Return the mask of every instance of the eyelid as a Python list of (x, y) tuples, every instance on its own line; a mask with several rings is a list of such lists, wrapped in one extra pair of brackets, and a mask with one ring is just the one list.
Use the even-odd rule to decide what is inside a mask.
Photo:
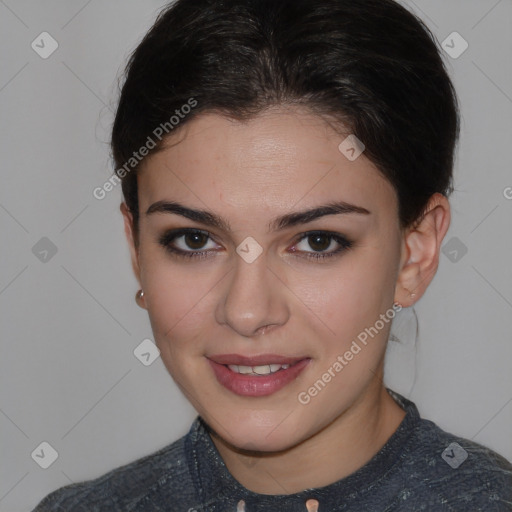
[(298, 244), (309, 237), (316, 235), (325, 236), (332, 241), (335, 241), (339, 246), (337, 249), (326, 252), (318, 251), (296, 251), (296, 254), (305, 254), (305, 256), (299, 256), (307, 259), (325, 259), (338, 256), (350, 249), (354, 247), (354, 242), (343, 234), (327, 230), (316, 229), (301, 233), (294, 245)]
[[(167, 246), (172, 242), (184, 236), (192, 234), (198, 234), (203, 235), (213, 242), (218, 244), (215, 239), (216, 237), (211, 235), (213, 234), (209, 231), (197, 228), (175, 228), (177, 229), (172, 229), (165, 232), (157, 239), (162, 245)], [(181, 251), (183, 252), (194, 253), (211, 251), (212, 249), (205, 250), (199, 249), (200, 250)]]

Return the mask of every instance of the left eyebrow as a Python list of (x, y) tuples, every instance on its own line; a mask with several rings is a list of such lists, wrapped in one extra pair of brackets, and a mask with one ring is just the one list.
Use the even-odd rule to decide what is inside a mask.
[[(269, 224), (269, 231), (278, 231), (301, 224), (308, 223), (327, 215), (354, 214), (370, 215), (372, 213), (365, 208), (342, 201), (337, 201), (310, 209), (291, 213), (273, 219)], [(145, 214), (146, 216), (156, 213), (167, 213), (179, 215), (208, 226), (217, 228), (226, 231), (232, 231), (228, 221), (220, 216), (206, 210), (192, 209), (174, 201), (168, 201), (162, 200), (154, 203), (148, 208)]]

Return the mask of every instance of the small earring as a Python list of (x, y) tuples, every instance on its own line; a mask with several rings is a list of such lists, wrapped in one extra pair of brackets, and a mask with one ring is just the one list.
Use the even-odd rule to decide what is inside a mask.
[(136, 294), (135, 297), (136, 302), (138, 306), (144, 309), (143, 303), (142, 300), (144, 296), (144, 293), (142, 289), (139, 289)]

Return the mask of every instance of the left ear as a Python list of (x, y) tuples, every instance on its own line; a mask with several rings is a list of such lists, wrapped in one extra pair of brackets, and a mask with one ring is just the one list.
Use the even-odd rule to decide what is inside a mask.
[(405, 307), (411, 306), (423, 295), (434, 276), (438, 268), (441, 243), (449, 227), (451, 218), (449, 200), (441, 193), (436, 193), (431, 196), (423, 215), (413, 226), (407, 229), (402, 240), (402, 256), (395, 291), (395, 301)]

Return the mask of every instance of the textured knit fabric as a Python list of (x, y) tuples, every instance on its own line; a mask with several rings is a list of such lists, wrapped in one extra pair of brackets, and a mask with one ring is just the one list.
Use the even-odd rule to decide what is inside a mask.
[[(159, 451), (111, 471), (96, 479), (65, 486), (51, 493), (39, 503), (33, 512), (151, 512), (155, 511), (190, 512), (306, 512), (308, 499), (310, 511), (365, 512), (426, 511), (441, 512), (512, 511), (512, 464), (491, 450), (469, 440), (458, 437), (442, 430), (432, 422), (420, 417), (415, 404), (398, 394), (388, 390), (397, 403), (406, 411), (406, 415), (395, 432), (381, 449), (369, 462), (349, 476), (324, 487), (307, 489), (292, 495), (265, 495), (252, 492), (241, 485), (229, 472), (210, 437), (208, 427), (199, 416), (195, 419), (188, 434)], [(253, 467), (257, 472), (257, 461)]]

